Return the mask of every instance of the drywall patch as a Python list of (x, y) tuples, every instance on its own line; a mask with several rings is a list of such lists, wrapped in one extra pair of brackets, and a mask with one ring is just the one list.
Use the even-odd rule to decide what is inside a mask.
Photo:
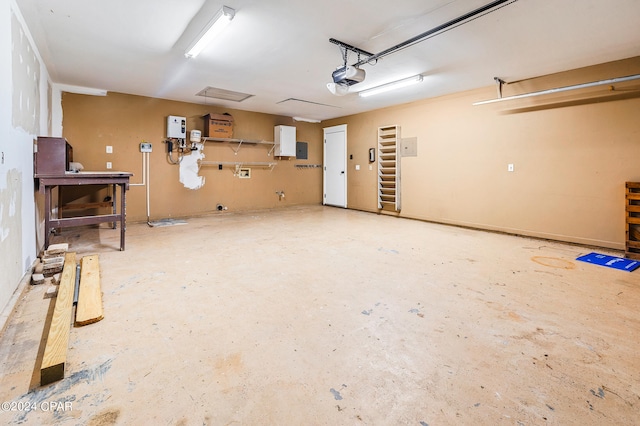
[(12, 123), (14, 128), (20, 128), (31, 134), (39, 134), (38, 129), (40, 117), (40, 95), (39, 91), (40, 71), (40, 65), (37, 56), (16, 16), (12, 13), (11, 27), (12, 35), (12, 78), (13, 82), (12, 89)]
[(204, 177), (198, 175), (199, 167), (198, 161), (203, 159), (204, 155), (202, 151), (202, 146), (200, 143), (197, 150), (191, 152), (191, 154), (183, 156), (180, 165), (180, 181), (187, 189), (198, 189), (202, 187), (205, 181)]
[(51, 85), (48, 80), (47, 83), (47, 109), (48, 113), (47, 122), (48, 135), (52, 135), (52, 128), (53, 119), (52, 115), (53, 107), (53, 90)]
[(0, 269), (4, 278), (0, 282), (0, 310), (5, 306), (15, 289), (15, 285), (23, 275), (22, 263), (20, 253), (22, 253), (22, 173), (16, 169), (11, 169), (6, 173), (4, 181), (0, 181), (0, 253), (7, 254), (0, 257)]
[(6, 183), (0, 187), (0, 243), (4, 242), (14, 230), (13, 228), (17, 226), (18, 232), (21, 228), (21, 208), (22, 204), (21, 196), (22, 192), (21, 190), (22, 184), (21, 173), (16, 169), (11, 169), (6, 175)]

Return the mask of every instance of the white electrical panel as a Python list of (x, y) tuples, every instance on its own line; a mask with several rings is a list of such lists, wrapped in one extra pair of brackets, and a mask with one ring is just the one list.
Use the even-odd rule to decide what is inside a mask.
[(274, 156), (289, 156), (296, 157), (296, 127), (280, 125), (275, 127), (274, 132), (274, 141), (275, 143)]
[(174, 116), (168, 116), (167, 123), (167, 138), (186, 139), (186, 117)]

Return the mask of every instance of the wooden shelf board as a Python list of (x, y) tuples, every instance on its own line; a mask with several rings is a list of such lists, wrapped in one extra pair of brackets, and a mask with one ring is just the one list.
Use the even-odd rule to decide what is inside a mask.
[(99, 259), (98, 254), (82, 257), (81, 262), (80, 286), (78, 302), (76, 312), (75, 326), (81, 326), (97, 322), (104, 318), (103, 313), (102, 293), (101, 289)]
[(68, 348), (73, 305), (76, 269), (76, 253), (66, 253), (65, 259), (52, 319), (46, 343), (41, 366), (41, 385), (45, 385), (60, 380), (64, 377), (65, 366)]

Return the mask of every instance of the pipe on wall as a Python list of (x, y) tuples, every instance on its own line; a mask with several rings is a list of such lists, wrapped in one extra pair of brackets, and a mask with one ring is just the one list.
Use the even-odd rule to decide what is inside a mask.
[(475, 106), (505, 101), (525, 98), (563, 92), (580, 89), (605, 85), (609, 85), (617, 83), (640, 79), (640, 74), (603, 80), (567, 86), (522, 94), (505, 97), (501, 97), (494, 99), (476, 102), (471, 105)]

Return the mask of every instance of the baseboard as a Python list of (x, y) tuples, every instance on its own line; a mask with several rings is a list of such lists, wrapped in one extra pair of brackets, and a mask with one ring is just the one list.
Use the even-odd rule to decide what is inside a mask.
[(21, 280), (7, 304), (0, 314), (0, 335), (2, 335), (11, 318), (17, 304), (17, 303), (27, 287), (30, 285), (32, 273), (36, 263), (35, 260), (29, 269), (23, 276)]

